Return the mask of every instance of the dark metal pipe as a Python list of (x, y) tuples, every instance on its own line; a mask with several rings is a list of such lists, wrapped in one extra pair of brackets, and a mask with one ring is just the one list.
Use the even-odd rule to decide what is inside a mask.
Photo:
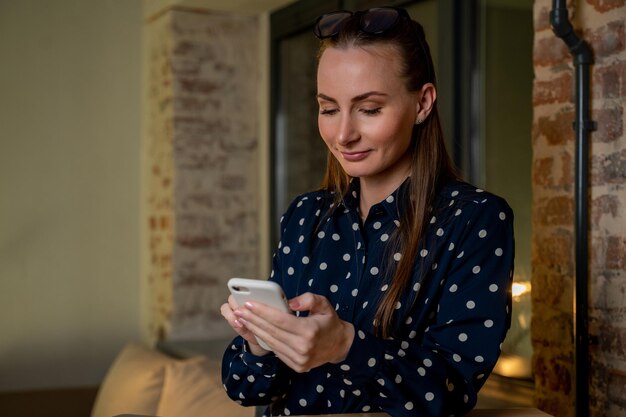
[(576, 237), (575, 260), (576, 266), (575, 273), (576, 277), (574, 293), (575, 339), (575, 360), (576, 378), (575, 387), (576, 417), (585, 417), (589, 415), (589, 363), (588, 300), (589, 251), (588, 246), (588, 167), (589, 151), (588, 140), (589, 132), (595, 130), (595, 123), (589, 119), (590, 108), (589, 99), (589, 68), (593, 61), (593, 55), (590, 46), (575, 34), (569, 19), (565, 0), (553, 0), (553, 7), (550, 13), (550, 20), (554, 33), (564, 41), (574, 59), (576, 96), (575, 105), (576, 118), (574, 124), (574, 128), (576, 132), (575, 167), (575, 233)]

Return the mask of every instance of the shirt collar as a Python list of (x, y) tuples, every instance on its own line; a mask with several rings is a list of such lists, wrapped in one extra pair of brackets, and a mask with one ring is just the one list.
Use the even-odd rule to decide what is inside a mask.
[[(395, 220), (400, 220), (401, 211), (408, 196), (408, 188), (410, 181), (410, 177), (408, 177), (401, 185), (388, 196), (380, 202), (372, 206), (370, 213), (385, 212)], [(350, 211), (358, 212), (359, 206), (360, 184), (359, 178), (355, 177), (350, 180), (348, 191), (344, 197), (344, 204)]]

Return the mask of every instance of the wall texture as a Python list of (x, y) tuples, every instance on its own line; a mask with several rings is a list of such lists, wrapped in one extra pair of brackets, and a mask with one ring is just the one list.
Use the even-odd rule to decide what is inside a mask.
[[(550, 0), (536, 0), (534, 9), (535, 31), (534, 56), (535, 77), (533, 95), (534, 114), (532, 139), (533, 143), (533, 312), (532, 331), (537, 401), (539, 407), (556, 416), (574, 416), (574, 391), (572, 295), (574, 274), (574, 143), (574, 96), (572, 59), (563, 42), (552, 33), (549, 22)], [(626, 136), (624, 132), (624, 110), (626, 102), (626, 39), (625, 29), (626, 7), (624, 0), (578, 0), (568, 2), (571, 19), (578, 33), (590, 43), (595, 53), (595, 64), (592, 70), (592, 117), (598, 124), (598, 130), (591, 135), (590, 146), (590, 334), (598, 337), (598, 344), (590, 347), (590, 407), (594, 416), (626, 416), (626, 271)]]
[(0, 1), (0, 220), (0, 391), (56, 387), (97, 385), (116, 354), (126, 341), (139, 337), (139, 197), (141, 102), (141, 3), (136, 1), (113, 0), (104, 2), (63, 0), (53, 2), (27, 0), (18, 2)]
[(258, 166), (258, 86), (260, 75), (258, 49), (259, 28), (258, 17), (175, 8), (159, 15), (147, 25), (149, 74), (148, 123), (145, 147), (146, 221), (149, 253), (146, 273), (148, 296), (148, 325), (151, 338), (176, 340), (217, 338), (231, 333), (219, 312), (219, 307), (227, 297), (226, 281), (233, 276), (256, 277), (259, 269)]

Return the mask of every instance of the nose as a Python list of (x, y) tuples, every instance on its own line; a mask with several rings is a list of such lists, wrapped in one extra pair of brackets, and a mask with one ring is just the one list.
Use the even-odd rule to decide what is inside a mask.
[(339, 124), (339, 129), (337, 133), (337, 143), (340, 145), (345, 146), (354, 141), (358, 140), (359, 136), (357, 128), (353, 120), (351, 114), (344, 113), (341, 116)]

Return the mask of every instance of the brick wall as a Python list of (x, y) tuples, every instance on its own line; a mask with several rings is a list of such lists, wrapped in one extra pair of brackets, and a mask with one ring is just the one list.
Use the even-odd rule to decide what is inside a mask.
[(148, 59), (147, 135), (144, 146), (146, 210), (144, 216), (148, 225), (146, 278), (148, 333), (152, 339), (190, 339), (217, 338), (231, 333), (218, 310), (227, 297), (226, 281), (233, 276), (255, 277), (258, 273), (258, 91), (259, 73), (258, 44), (259, 30), (257, 17), (199, 11), (173, 9), (159, 15), (148, 23), (146, 28)]
[[(534, 46), (535, 79), (533, 93), (533, 242), (532, 246), (533, 282), (533, 307), (532, 336), (534, 351), (533, 363), (538, 407), (556, 416), (573, 416), (575, 395), (572, 304), (574, 275), (574, 145), (575, 135), (571, 125), (574, 119), (574, 74), (572, 59), (563, 42), (552, 33), (549, 22), (549, 12), (553, 2), (547, 0), (536, 0), (534, 8), (535, 39)], [(624, 132), (624, 109), (626, 101), (626, 37), (625, 33), (626, 5), (624, 0), (577, 0), (568, 2), (571, 20), (578, 34), (589, 42), (595, 54), (595, 64), (592, 68), (592, 117), (598, 124), (598, 130), (592, 133), (590, 143), (590, 334), (598, 336), (598, 344), (590, 347), (590, 409), (593, 416), (626, 416), (626, 136)]]

